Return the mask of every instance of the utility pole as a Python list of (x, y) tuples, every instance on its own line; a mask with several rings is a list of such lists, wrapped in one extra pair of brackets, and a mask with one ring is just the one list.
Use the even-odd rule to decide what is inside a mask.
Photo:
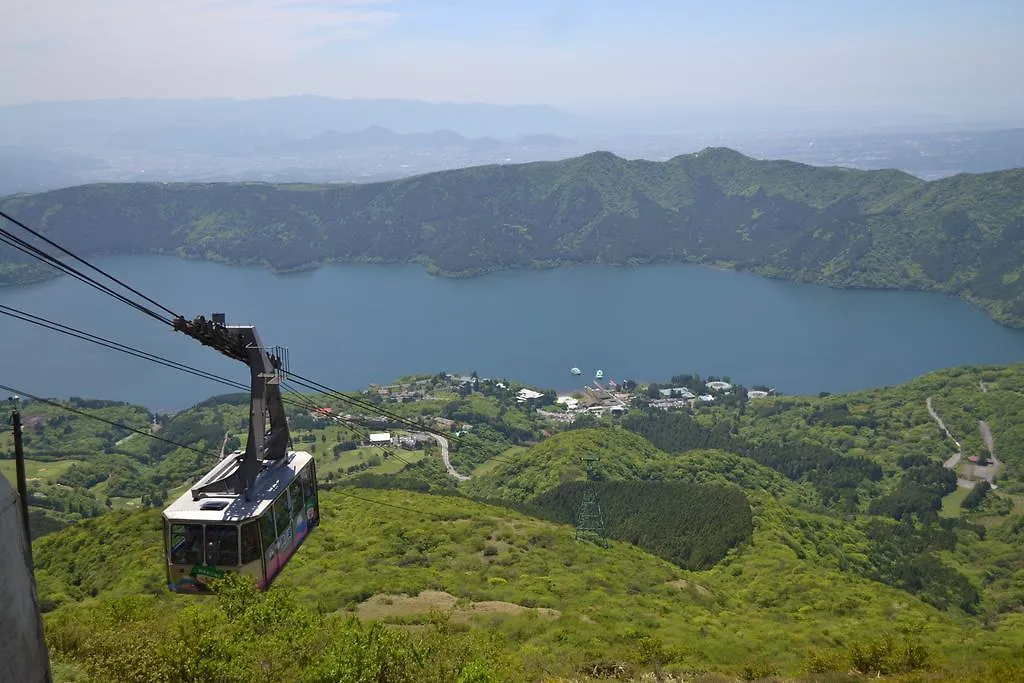
[(594, 478), (593, 473), (595, 464), (599, 459), (593, 456), (584, 456), (582, 459), (587, 470), (587, 478), (584, 485), (583, 500), (578, 514), (575, 537), (577, 541), (586, 540), (592, 540), (602, 548), (607, 548), (608, 544), (605, 535), (605, 527), (603, 517), (597, 495), (596, 490), (593, 485)]
[(9, 399), (12, 407), (11, 419), (14, 442), (16, 465), (17, 487), (20, 504), (21, 512), (29, 558), (30, 566), (32, 561), (31, 550), (31, 541), (26, 474), (24, 458), (22, 435), (22, 428), (19, 405), (19, 396), (14, 396)]

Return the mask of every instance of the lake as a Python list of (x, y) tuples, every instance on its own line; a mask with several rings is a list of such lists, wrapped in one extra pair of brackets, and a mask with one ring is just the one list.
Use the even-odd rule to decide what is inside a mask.
[[(288, 346), (293, 371), (339, 389), (360, 389), (373, 382), (384, 383), (404, 374), (448, 372), (510, 378), (546, 388), (572, 389), (602, 368), (605, 378), (659, 381), (685, 371), (728, 376), (744, 385), (766, 384), (786, 393), (838, 392), (896, 384), (936, 369), (965, 364), (1008, 363), (1024, 359), (1024, 332), (998, 326), (979, 310), (955, 298), (930, 293), (847, 291), (763, 279), (751, 275), (697, 266), (581, 267), (496, 273), (466, 281), (433, 277), (417, 266), (331, 266), (297, 274), (277, 275), (258, 267), (240, 267), (154, 256), (119, 256), (94, 259), (96, 264), (186, 317), (225, 311), (229, 323), (255, 323), (264, 344)], [(141, 403), (154, 410), (176, 410), (231, 389), (5, 317), (1, 319), (0, 382), (38, 395), (104, 398)], [(247, 383), (249, 374), (241, 365), (68, 277), (34, 285), (0, 288), (1, 303)], [(574, 365), (584, 370), (582, 379), (568, 374)]]

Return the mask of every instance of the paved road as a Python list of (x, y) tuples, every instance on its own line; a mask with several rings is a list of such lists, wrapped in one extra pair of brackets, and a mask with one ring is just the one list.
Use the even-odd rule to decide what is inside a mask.
[(470, 477), (457, 472), (451, 464), (449, 457), (449, 442), (447, 438), (436, 434), (430, 434), (438, 444), (441, 449), (442, 459), (447, 473), (460, 481), (467, 481)]
[[(957, 448), (957, 452), (944, 461), (944, 467), (951, 470), (955, 471), (958, 464), (962, 457), (962, 445), (952, 435), (940, 417), (934, 409), (932, 403), (932, 396), (926, 398), (926, 406), (931, 416), (937, 423), (949, 439), (953, 441)], [(963, 478), (957, 478), (957, 487), (970, 489), (975, 487), (975, 482), (971, 480)]]
[(990, 455), (990, 464), (985, 466), (979, 466), (975, 465), (972, 469), (973, 475), (988, 481), (993, 489), (997, 488), (995, 483), (995, 479), (999, 472), (1001, 465), (1000, 461), (996, 458), (993, 438), (989, 424), (984, 421), (979, 421), (979, 430), (983, 441)]

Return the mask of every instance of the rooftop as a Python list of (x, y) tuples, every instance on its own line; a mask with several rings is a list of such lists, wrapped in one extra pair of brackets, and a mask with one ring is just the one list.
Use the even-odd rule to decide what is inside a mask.
[[(187, 490), (164, 510), (164, 518), (173, 521), (196, 521), (200, 522), (241, 521), (261, 515), (287, 487), (306, 464), (313, 460), (313, 456), (306, 451), (290, 451), (284, 461), (268, 467), (257, 477), (252, 500), (246, 501), (242, 496), (224, 495), (215, 495), (193, 500), (191, 490)], [(234, 456), (242, 452), (236, 452), (223, 459), (206, 475), (195, 484), (201, 485), (236, 467)], [(213, 503), (217, 509), (203, 509), (204, 506), (210, 508)]]

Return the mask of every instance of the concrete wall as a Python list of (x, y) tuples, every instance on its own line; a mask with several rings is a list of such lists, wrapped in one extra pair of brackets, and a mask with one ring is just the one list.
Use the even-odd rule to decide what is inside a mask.
[(27, 542), (24, 535), (17, 495), (5, 478), (0, 474), (0, 682), (48, 683), (51, 679), (35, 587), (28, 561)]

